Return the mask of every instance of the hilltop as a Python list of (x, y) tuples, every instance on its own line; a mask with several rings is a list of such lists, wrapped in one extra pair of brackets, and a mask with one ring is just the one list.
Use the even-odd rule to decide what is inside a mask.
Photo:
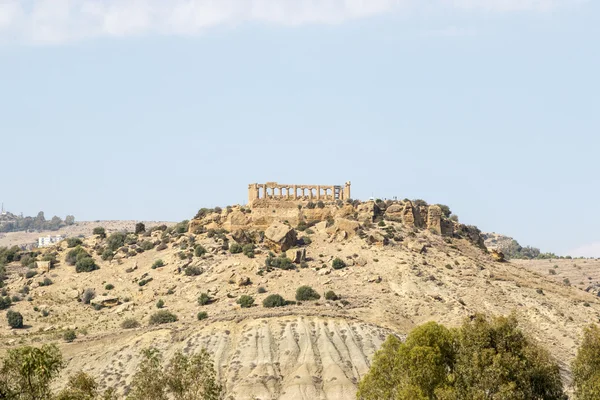
[[(582, 327), (600, 317), (599, 297), (574, 285), (567, 285), (541, 268), (534, 272), (526, 261), (498, 263), (489, 254), (477, 227), (460, 224), (441, 206), (406, 200), (382, 202), (339, 201), (298, 203), (259, 199), (249, 207), (238, 206), (200, 210), (194, 219), (171, 226), (146, 227), (145, 232), (123, 234), (91, 235), (82, 240), (81, 248), (91, 256), (99, 269), (78, 273), (66, 260), (78, 244), (65, 242), (7, 266), (6, 295), (23, 297), (10, 308), (23, 314), (27, 328), (19, 331), (0, 326), (0, 341), (8, 346), (59, 341), (68, 362), (66, 374), (82, 369), (92, 375), (104, 386), (114, 386), (124, 393), (139, 359), (139, 350), (150, 345), (160, 348), (167, 357), (179, 349), (193, 351), (205, 346), (214, 356), (219, 377), (225, 382), (228, 394), (236, 399), (316, 399), (353, 399), (357, 383), (368, 370), (372, 356), (388, 334), (404, 335), (417, 325), (432, 320), (453, 326), (477, 312), (499, 315), (515, 312), (525, 331), (545, 345), (559, 361), (565, 382), (569, 382), (569, 361), (574, 357)], [(310, 285), (322, 298), (274, 308), (263, 308), (262, 301), (275, 293), (294, 303), (297, 287)], [(148, 323), (159, 299), (164, 300), (164, 308), (179, 317), (177, 322), (153, 326)], [(34, 258), (56, 260), (49, 271), (31, 267)], [(243, 294), (254, 297), (254, 307), (241, 308), (237, 301)], [(66, 329), (74, 329), (79, 337), (71, 344), (60, 339)], [(120, 325), (131, 318), (141, 326), (126, 330)], [(86, 289), (95, 291), (96, 299), (85, 305)], [(199, 305), (198, 298), (203, 292), (210, 298), (209, 304)], [(332, 290), (339, 298), (326, 299), (324, 293)], [(48, 286), (38, 286), (46, 277), (53, 282)], [(198, 320), (197, 313), (205, 310), (207, 319)]]

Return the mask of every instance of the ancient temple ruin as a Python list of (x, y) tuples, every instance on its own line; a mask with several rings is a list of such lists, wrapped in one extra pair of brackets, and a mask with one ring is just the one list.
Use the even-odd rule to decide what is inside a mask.
[(253, 183), (248, 186), (248, 200), (251, 205), (255, 200), (260, 199), (286, 200), (293, 201), (309, 201), (313, 200), (318, 201), (327, 201), (346, 200), (351, 198), (350, 193), (351, 182), (346, 182), (344, 186), (332, 185), (297, 185), (279, 184), (276, 182), (268, 182), (263, 184)]

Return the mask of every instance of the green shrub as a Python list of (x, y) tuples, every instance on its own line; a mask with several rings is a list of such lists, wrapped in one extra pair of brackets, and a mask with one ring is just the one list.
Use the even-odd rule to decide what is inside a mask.
[(160, 268), (164, 266), (165, 264), (163, 260), (161, 259), (157, 259), (153, 264), (151, 268), (154, 269)]
[(132, 318), (131, 318), (124, 320), (121, 324), (121, 328), (126, 329), (133, 329), (139, 327), (140, 325), (138, 321)]
[(207, 253), (207, 250), (201, 245), (197, 245), (195, 248), (194, 253), (196, 257), (200, 257)]
[(110, 260), (114, 257), (114, 253), (110, 249), (106, 249), (102, 252), (101, 257), (102, 261), (106, 261)]
[(307, 209), (314, 209), (316, 206), (316, 204), (311, 201), (309, 201), (306, 206)]
[(124, 246), (126, 237), (126, 234), (121, 232), (113, 232), (107, 239), (106, 244), (107, 248), (113, 251), (113, 252)]
[(135, 229), (135, 234), (139, 234), (147, 232), (146, 231), (145, 224), (141, 222), (140, 222), (136, 224)]
[(203, 273), (203, 269), (197, 266), (189, 266), (184, 269), (184, 274), (187, 276), (197, 276), (202, 274)]
[(332, 267), (337, 270), (340, 269), (345, 268), (346, 266), (345, 262), (341, 259), (339, 258), (335, 258), (332, 262)]
[(166, 310), (162, 310), (155, 312), (150, 318), (150, 325), (155, 325), (169, 323), (176, 322), (178, 319), (176, 315)]
[(77, 273), (84, 272), (91, 272), (97, 269), (99, 269), (94, 260), (90, 257), (84, 257), (76, 262), (76, 271)]
[(90, 304), (91, 300), (95, 297), (95, 290), (90, 288), (86, 288), (88, 289), (85, 289), (81, 297), (81, 301), (85, 304)]
[(278, 294), (272, 294), (268, 296), (263, 300), (263, 307), (267, 308), (280, 307), (285, 306), (287, 303), (285, 299), (281, 296)]
[(50, 278), (46, 277), (45, 277), (43, 281), (39, 283), (39, 286), (49, 286), (53, 284), (53, 282)]
[(148, 277), (148, 278), (140, 280), (138, 283), (138, 285), (142, 287), (143, 286), (144, 286), (153, 280), (153, 278), (152, 277)]
[(159, 244), (156, 248), (157, 251), (161, 251), (166, 249), (168, 248), (167, 244), (163, 243), (162, 243), (160, 244)]
[(80, 246), (78, 246), (68, 252), (66, 257), (66, 261), (68, 265), (74, 265), (80, 260), (87, 257), (91, 257), (87, 251)]
[(329, 291), (325, 293), (325, 299), (327, 300), (336, 301), (334, 300), (339, 300), (340, 297), (332, 291)]
[(301, 237), (303, 238), (300, 238), (300, 242), (304, 245), (309, 245), (313, 242), (312, 241), (309, 237), (305, 236)]
[(37, 276), (37, 271), (33, 270), (28, 270), (25, 275), (26, 278), (28, 279), (33, 278), (36, 274)]
[(64, 340), (69, 343), (73, 342), (75, 340), (77, 336), (75, 331), (71, 329), (69, 329), (64, 332), (63, 337)]
[(105, 228), (101, 227), (95, 227), (93, 230), (93, 234), (98, 236), (103, 239), (106, 238), (106, 233)]
[(267, 290), (264, 287), (260, 286), (262, 287), (258, 287), (257, 292), (260, 294), (266, 293)]
[(155, 246), (153, 242), (147, 240), (143, 240), (139, 245), (144, 251), (148, 251), (154, 248), (154, 246)]
[(295, 297), (297, 301), (302, 301), (317, 300), (321, 297), (312, 287), (304, 285), (297, 288)]
[(23, 327), (23, 318), (21, 313), (10, 310), (7, 313), (7, 318), (9, 326), (14, 329), (19, 329)]
[(156, 307), (160, 309), (162, 309), (164, 306), (164, 301), (161, 299), (159, 299), (156, 304)]
[(317, 203), (317, 207), (321, 209), (325, 208), (325, 205), (323, 201), (319, 200)]
[(235, 242), (229, 246), (229, 249), (230, 253), (235, 254), (241, 253), (243, 250), (242, 246), (239, 244)]
[(105, 290), (110, 290), (114, 289), (114, 285), (110, 283), (109, 283), (105, 285)]
[(252, 296), (246, 295), (242, 295), (237, 301), (238, 304), (240, 304), (241, 308), (251, 308), (254, 303), (254, 299)]
[(8, 308), (11, 306), (12, 302), (10, 298), (11, 297), (6, 296), (4, 297), (0, 297), (0, 310), (3, 310)]
[(201, 293), (199, 297), (198, 298), (198, 304), (201, 305), (206, 305), (210, 303), (211, 301), (211, 300), (210, 296), (206, 293)]
[(295, 269), (295, 267), (292, 261), (293, 260), (288, 259), (285, 254), (283, 254), (279, 257), (274, 257), (270, 255), (266, 258), (265, 263), (267, 267), (270, 267), (282, 269), (286, 270)]
[(67, 247), (69, 248), (73, 248), (82, 244), (83, 243), (81, 239), (74, 237), (72, 237), (67, 239)]
[(208, 318), (208, 315), (206, 311), (200, 311), (199, 313), (198, 311), (197, 318), (199, 320), (203, 320)]
[(255, 246), (252, 244), (247, 244), (243, 246), (242, 250), (243, 254), (250, 258), (254, 258), (255, 254), (254, 252)]

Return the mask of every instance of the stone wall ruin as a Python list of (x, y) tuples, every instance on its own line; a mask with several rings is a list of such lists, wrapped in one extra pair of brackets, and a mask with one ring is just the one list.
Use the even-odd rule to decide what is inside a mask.
[(262, 199), (297, 201), (333, 201), (350, 199), (350, 182), (346, 182), (344, 186), (330, 185), (293, 185), (279, 184), (276, 182), (268, 182), (263, 184), (253, 183), (248, 185), (248, 203), (252, 204), (255, 200)]

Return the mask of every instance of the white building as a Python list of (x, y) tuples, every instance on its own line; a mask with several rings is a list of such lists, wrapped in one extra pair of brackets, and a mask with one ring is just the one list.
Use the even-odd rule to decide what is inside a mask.
[(57, 243), (64, 239), (64, 236), (59, 235), (55, 236), (49, 236), (51, 235), (44, 237), (39, 237), (38, 240), (38, 247), (46, 247)]

